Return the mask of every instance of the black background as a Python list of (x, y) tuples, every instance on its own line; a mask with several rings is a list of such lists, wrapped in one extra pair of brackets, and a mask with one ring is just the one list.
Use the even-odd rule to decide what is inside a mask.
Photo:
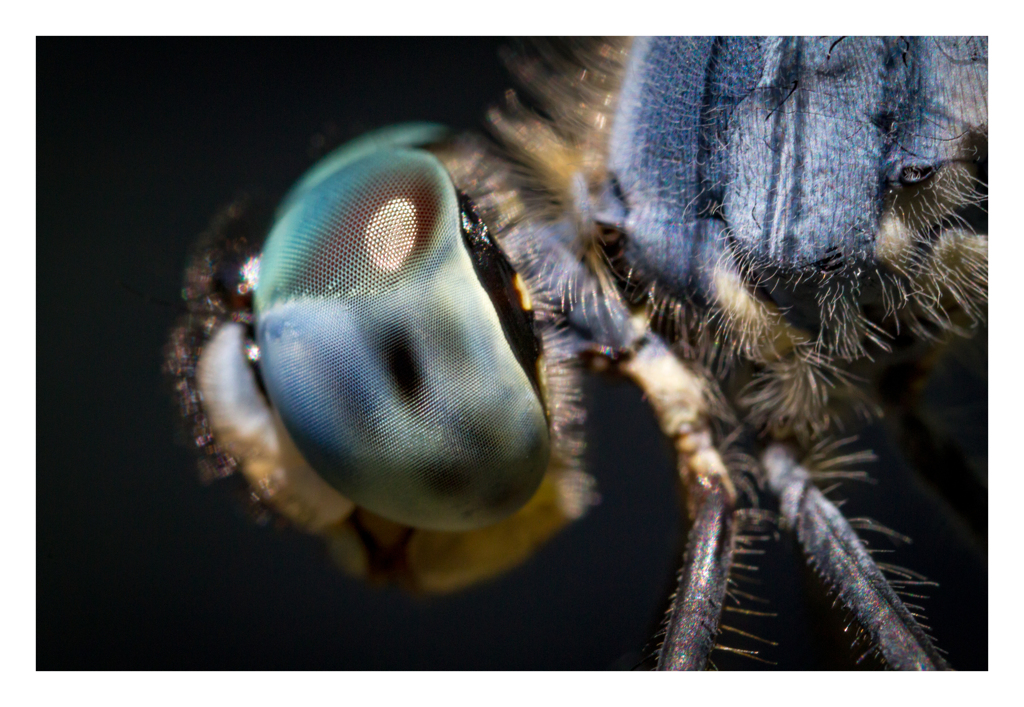
[[(310, 165), (313, 137), (326, 132), (344, 137), (403, 120), (435, 120), (457, 128), (482, 128), (481, 117), (510, 84), (497, 58), (498, 39), (361, 39), (315, 40), (39, 39), (37, 45), (38, 290), (37, 341), (37, 667), (41, 669), (390, 668), (629, 669), (646, 655), (677, 560), (678, 511), (669, 452), (637, 392), (623, 383), (588, 380), (594, 410), (589, 423), (588, 469), (598, 477), (603, 503), (588, 516), (555, 538), (523, 567), (498, 580), (452, 597), (422, 599), (364, 586), (332, 569), (316, 539), (248, 521), (224, 482), (201, 486), (160, 369), (166, 336), (176, 316), (187, 248), (218, 208), (243, 191), (277, 197)], [(889, 557), (942, 583), (925, 604), (933, 631), (955, 667), (974, 670), (987, 666), (987, 576), (983, 554), (895, 456), (877, 426), (862, 441), (880, 451), (883, 462), (869, 467), (879, 484), (844, 486), (847, 515), (871, 515), (916, 540)], [(816, 617), (805, 604), (798, 560), (785, 542), (771, 543), (753, 592), (769, 598), (779, 617), (743, 626), (781, 644), (762, 653), (785, 668), (817, 666), (823, 654), (806, 627)], [(754, 668), (760, 665), (717, 652), (720, 667)]]

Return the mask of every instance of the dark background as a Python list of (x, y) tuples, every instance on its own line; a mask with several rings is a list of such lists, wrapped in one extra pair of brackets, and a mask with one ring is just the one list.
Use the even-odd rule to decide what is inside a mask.
[[(523, 567), (491, 583), (452, 597), (421, 599), (365, 586), (332, 569), (316, 539), (248, 521), (226, 482), (200, 485), (194, 452), (184, 444), (167, 383), (160, 373), (163, 345), (177, 313), (186, 250), (217, 209), (243, 191), (277, 197), (309, 166), (316, 134), (344, 137), (403, 120), (436, 120), (458, 128), (479, 128), (486, 108), (500, 99), (509, 82), (497, 58), (500, 39), (342, 39), (324, 40), (39, 39), (37, 45), (37, 305), (37, 665), (38, 669), (391, 668), (599, 669), (632, 667), (647, 655), (677, 560), (679, 519), (670, 455), (638, 393), (625, 384), (593, 379), (587, 467), (598, 477), (603, 502), (590, 515), (558, 536)], [(862, 440), (883, 456), (870, 470), (880, 483), (844, 486), (847, 515), (870, 515), (916, 540), (887, 557), (942, 583), (924, 603), (935, 635), (956, 668), (987, 667), (987, 576), (984, 554), (934, 496), (920, 487), (877, 425)], [(825, 652), (807, 625), (820, 622), (805, 597), (799, 560), (785, 541), (769, 542), (756, 589), (781, 616), (743, 626), (781, 644), (762, 653), (785, 668), (818, 666)], [(760, 665), (716, 652), (719, 667), (754, 668)]]

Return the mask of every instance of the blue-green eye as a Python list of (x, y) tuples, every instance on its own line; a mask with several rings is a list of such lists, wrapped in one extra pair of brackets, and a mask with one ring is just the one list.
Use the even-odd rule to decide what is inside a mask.
[(456, 191), (439, 159), (427, 152), (390, 143), (315, 168), (287, 200), (265, 245), (255, 300), (261, 372), (267, 393), (300, 451), (321, 476), (348, 498), (380, 515), (415, 527), (452, 530), (480, 527), (510, 515), (532, 496), (547, 466), (551, 442), (536, 369), (540, 348), (532, 332), (530, 313), (508, 303), (508, 281), (515, 274), (479, 226), (471, 207)]

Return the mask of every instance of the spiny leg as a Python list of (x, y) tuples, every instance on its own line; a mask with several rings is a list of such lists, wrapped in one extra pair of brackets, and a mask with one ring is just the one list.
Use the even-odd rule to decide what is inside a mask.
[(696, 494), (697, 513), (688, 541), (686, 557), (680, 571), (678, 587), (670, 608), (665, 638), (658, 655), (657, 669), (662, 670), (703, 670), (715, 644), (732, 561), (735, 541), (735, 528), (732, 503), (722, 484), (713, 480), (706, 488), (698, 485), (689, 489), (691, 497)]
[[(949, 667), (928, 636), (882, 573), (845, 517), (812, 482), (808, 471), (799, 464), (791, 447), (778, 443), (770, 446), (762, 456), (768, 488), (778, 499), (782, 524), (794, 530), (808, 560), (819, 576), (837, 595), (890, 667), (901, 670), (945, 670)], [(914, 578), (909, 578), (899, 584), (910, 584)]]

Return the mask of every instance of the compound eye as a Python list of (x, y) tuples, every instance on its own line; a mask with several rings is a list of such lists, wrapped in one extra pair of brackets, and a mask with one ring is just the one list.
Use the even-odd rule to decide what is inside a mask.
[(466, 234), (466, 210), (440, 161), (423, 150), (388, 147), (342, 165), (288, 202), (266, 241), (255, 299), (261, 373), (269, 397), (301, 453), (325, 480), (357, 504), (383, 516), (414, 527), (449, 530), (469, 529), (492, 523), (513, 513), (533, 495), (547, 467), (550, 443), (546, 414), (531, 367), (539, 353), (530, 323), (528, 341), (536, 347), (524, 353), (522, 327), (508, 321), (508, 305), (474, 255), (473, 239)]

